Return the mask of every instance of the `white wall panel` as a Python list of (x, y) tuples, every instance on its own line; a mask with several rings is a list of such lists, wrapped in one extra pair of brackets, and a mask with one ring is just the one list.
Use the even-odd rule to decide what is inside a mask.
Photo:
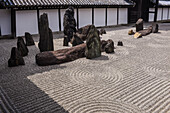
[[(154, 20), (154, 13), (149, 13), (149, 22), (153, 22)], [(155, 11), (155, 8), (149, 8), (149, 11)]]
[(162, 20), (162, 8), (158, 8), (157, 20)]
[(79, 27), (82, 27), (87, 25), (92, 24), (92, 9), (90, 8), (86, 9), (88, 8), (84, 9), (86, 8), (83, 8), (79, 9)]
[(167, 20), (168, 18), (168, 8), (163, 8), (163, 20)]
[(108, 8), (107, 11), (107, 25), (117, 25), (117, 8)]
[(50, 10), (52, 9), (48, 10), (40, 10), (40, 15), (44, 13), (47, 13), (48, 14), (49, 26), (53, 32), (55, 31), (59, 31), (59, 22), (58, 9)]
[(4, 9), (0, 9), (0, 23), (1, 31), (2, 35), (7, 35), (11, 34), (11, 11), (9, 10)]
[[(63, 31), (64, 27), (63, 26), (63, 22), (64, 16), (66, 9), (62, 9), (60, 10), (61, 14), (60, 12), (61, 16), (61, 31)], [(76, 21), (77, 24), (77, 9), (74, 9), (74, 17)]]
[(106, 13), (105, 15), (106, 9), (104, 8), (94, 8), (94, 24), (96, 27), (101, 26), (105, 26), (105, 17)]
[(169, 14), (168, 19), (170, 19), (170, 8), (168, 8), (169, 10)]
[(128, 9), (126, 8), (119, 8), (119, 23), (117, 24), (127, 24), (128, 22), (127, 17), (128, 19)]
[(27, 32), (28, 32), (32, 34), (38, 34), (38, 25), (37, 16), (37, 12), (36, 10), (32, 10), (28, 11), (29, 10), (25, 11), (24, 10), (22, 11), (16, 11), (16, 35), (19, 36), (24, 36), (26, 31)]

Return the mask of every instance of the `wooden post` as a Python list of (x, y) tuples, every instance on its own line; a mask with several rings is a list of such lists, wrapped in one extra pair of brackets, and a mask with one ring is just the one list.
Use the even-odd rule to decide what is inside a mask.
[(92, 8), (92, 23), (94, 26), (94, 8)]
[(37, 16), (38, 28), (38, 32), (39, 30), (39, 9), (37, 9)]
[(117, 8), (117, 26), (119, 23), (119, 8)]
[(58, 13), (59, 17), (58, 15), (59, 19), (59, 31), (61, 31), (61, 15), (60, 8), (58, 9)]
[(11, 32), (13, 37), (16, 37), (16, 11), (13, 9), (11, 9)]
[(77, 29), (79, 29), (79, 9), (77, 7)]
[(154, 21), (155, 23), (157, 20), (158, 7), (159, 0), (156, 0), (155, 10)]
[(107, 26), (107, 9), (106, 7), (105, 19), (105, 26)]

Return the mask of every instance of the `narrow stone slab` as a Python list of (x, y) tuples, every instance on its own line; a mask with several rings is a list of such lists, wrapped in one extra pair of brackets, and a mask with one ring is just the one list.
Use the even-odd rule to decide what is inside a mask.
[(141, 19), (138, 19), (137, 23), (136, 21), (136, 32), (141, 31), (139, 30), (143, 30), (143, 19), (139, 18)]

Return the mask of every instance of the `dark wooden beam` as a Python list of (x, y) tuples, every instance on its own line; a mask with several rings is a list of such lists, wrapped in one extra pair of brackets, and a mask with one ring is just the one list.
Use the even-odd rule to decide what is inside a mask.
[(92, 23), (94, 26), (94, 8), (92, 8)]
[(77, 29), (79, 29), (79, 8), (77, 8)]
[(106, 7), (105, 16), (105, 26), (107, 26), (107, 9)]
[(168, 10), (167, 19), (169, 19), (169, 7)]
[(39, 13), (39, 9), (37, 9), (37, 16), (38, 28), (38, 32), (39, 30), (39, 15), (40, 17)]
[(59, 23), (59, 31), (61, 31), (61, 12), (59, 7), (58, 11)]
[(11, 33), (14, 38), (16, 37), (16, 11), (13, 9), (11, 9)]
[(119, 23), (119, 8), (117, 8), (117, 26)]
[(0, 36), (2, 36), (1, 29), (1, 25), (0, 28)]
[(162, 9), (161, 20), (163, 20), (163, 7)]
[(155, 10), (154, 21), (155, 23), (157, 20), (158, 7), (159, 0), (156, 0)]

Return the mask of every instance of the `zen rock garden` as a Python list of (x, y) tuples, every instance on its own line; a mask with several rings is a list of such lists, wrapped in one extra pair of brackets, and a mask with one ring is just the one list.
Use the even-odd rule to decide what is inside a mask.
[[(44, 13), (40, 16), (39, 23), (40, 29), (39, 27), (39, 32), (40, 36), (38, 45), (40, 52), (41, 53), (36, 54), (35, 59), (36, 63), (40, 66), (44, 66), (58, 64), (73, 61), (80, 58), (85, 57), (88, 59), (93, 59), (99, 57), (100, 57), (102, 52), (105, 52), (109, 54), (111, 53), (115, 53), (114, 49), (115, 49), (113, 40), (110, 39), (106, 40), (100, 40), (102, 39), (102, 35), (106, 33), (105, 29), (98, 30), (94, 25), (87, 25), (78, 29), (76, 29), (76, 22), (74, 16), (74, 8), (72, 7), (68, 7), (70, 8), (67, 8), (64, 15), (64, 19), (63, 23), (64, 29), (63, 46), (67, 46), (70, 48), (62, 49), (61, 49), (54, 51), (53, 37), (53, 33), (49, 27), (48, 19), (48, 15)], [(11, 56), (8, 62), (8, 66), (11, 67), (21, 65), (25, 65), (25, 63), (23, 57), (28, 55), (29, 53), (27, 46), (31, 46), (35, 45), (34, 41), (31, 34), (27, 32), (25, 34), (25, 38), (26, 44), (24, 41), (22, 37), (18, 37), (17, 46), (17, 48), (13, 47), (11, 51)], [(136, 28), (136, 32), (132, 31), (134, 30), (129, 30), (128, 34), (130, 35), (134, 35), (134, 38), (139, 38), (143, 36), (149, 35), (151, 33), (157, 33), (159, 28), (158, 24), (153, 24), (146, 29), (144, 29), (143, 24), (143, 19), (139, 19), (135, 24)], [(118, 41), (117, 46), (123, 46), (123, 42), (122, 41)], [(73, 47), (69, 47), (69, 43), (72, 44)]]

